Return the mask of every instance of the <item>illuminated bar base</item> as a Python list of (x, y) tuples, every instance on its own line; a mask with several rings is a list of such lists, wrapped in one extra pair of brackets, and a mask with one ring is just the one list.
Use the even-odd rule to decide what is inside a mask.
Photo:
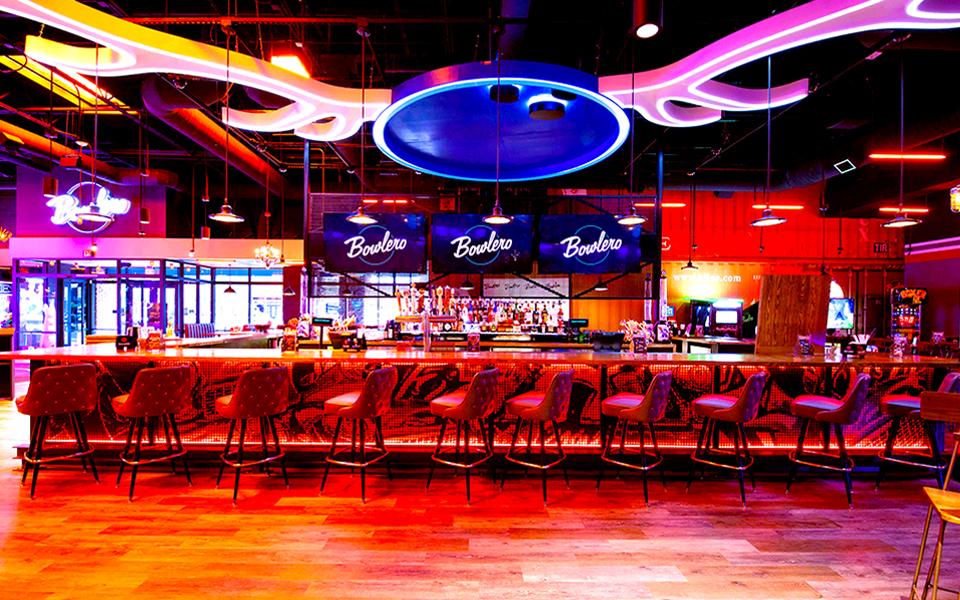
[[(687, 452), (696, 442), (696, 424), (691, 402), (707, 393), (737, 394), (751, 374), (763, 368), (771, 373), (758, 418), (746, 426), (752, 448), (760, 452), (783, 453), (795, 446), (798, 434), (796, 419), (789, 414), (790, 400), (801, 394), (842, 394), (857, 373), (868, 372), (873, 378), (869, 399), (857, 423), (848, 430), (848, 444), (853, 452), (874, 452), (883, 446), (887, 428), (878, 408), (881, 395), (936, 388), (947, 371), (960, 365), (957, 360), (917, 357), (893, 360), (881, 355), (851, 362), (824, 361), (822, 357), (798, 358), (789, 356), (646, 354), (575, 352), (534, 353), (488, 352), (467, 353), (373, 350), (357, 353), (327, 350), (280, 354), (279, 350), (195, 348), (167, 350), (161, 353), (117, 353), (110, 344), (0, 353), (0, 358), (31, 359), (33, 367), (66, 362), (95, 362), (101, 375), (100, 412), (88, 416), (87, 424), (92, 442), (122, 444), (128, 425), (111, 411), (110, 397), (128, 393), (136, 371), (149, 365), (189, 364), (195, 369), (196, 379), (191, 406), (176, 416), (187, 444), (221, 445), (227, 434), (228, 422), (218, 417), (214, 409), (215, 398), (232, 393), (237, 378), (244, 370), (269, 365), (286, 365), (291, 372), (290, 408), (277, 422), (282, 442), (321, 452), (329, 445), (333, 422), (321, 415), (324, 400), (360, 387), (366, 373), (380, 365), (395, 365), (400, 373), (391, 410), (383, 422), (386, 441), (393, 449), (423, 451), (435, 443), (439, 424), (428, 410), (430, 400), (467, 384), (476, 372), (493, 364), (501, 370), (499, 397), (500, 407), (494, 415), (497, 445), (508, 445), (511, 420), (503, 413), (502, 400), (527, 391), (544, 389), (554, 373), (571, 367), (576, 371), (569, 416), (564, 429), (565, 445), (575, 452), (599, 451), (599, 406), (603, 398), (621, 391), (642, 392), (656, 373), (671, 369), (674, 374), (668, 413), (657, 431), (661, 447), (670, 452)], [(901, 448), (922, 448), (926, 445), (919, 424), (905, 423), (896, 445)], [(65, 421), (51, 426), (58, 438), (69, 439)]]

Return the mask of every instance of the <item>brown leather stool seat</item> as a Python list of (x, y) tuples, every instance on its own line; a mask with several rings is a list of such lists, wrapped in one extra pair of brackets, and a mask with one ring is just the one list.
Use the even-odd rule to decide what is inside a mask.
[[(120, 454), (120, 465), (116, 481), (119, 487), (126, 465), (132, 466), (131, 479), (128, 497), (132, 502), (139, 466), (162, 461), (170, 461), (172, 471), (176, 473), (175, 460), (181, 457), (187, 483), (192, 484), (186, 454), (174, 415), (189, 403), (192, 378), (191, 369), (188, 365), (159, 368), (144, 368), (137, 372), (129, 393), (112, 398), (111, 406), (116, 414), (131, 420), (126, 443)], [(164, 431), (167, 452), (151, 458), (141, 458), (141, 452), (144, 427), (148, 427), (148, 436), (152, 442), (155, 421), (161, 422)], [(135, 429), (137, 433), (135, 446), (133, 440)]]
[[(556, 373), (545, 392), (527, 392), (509, 399), (506, 404), (506, 413), (517, 418), (510, 448), (505, 457), (507, 461), (529, 468), (538, 469), (541, 473), (541, 483), (544, 505), (547, 501), (547, 471), (555, 466), (562, 464), (566, 458), (561, 442), (559, 424), (565, 421), (568, 413), (573, 382), (574, 370), (570, 369)], [(522, 454), (514, 454), (522, 426), (525, 421), (529, 424), (526, 452)], [(545, 447), (547, 422), (551, 422), (557, 451), (556, 455), (547, 455)], [(536, 460), (532, 451), (533, 433), (535, 423), (539, 425), (540, 454)], [(504, 469), (501, 481), (501, 488), (504, 486), (508, 470)], [(569, 478), (565, 467), (562, 467), (566, 483), (569, 487)]]
[[(494, 455), (492, 423), (489, 418), (495, 408), (500, 371), (493, 368), (478, 372), (473, 378), (468, 388), (438, 397), (430, 402), (430, 410), (432, 414), (442, 419), (426, 485), (428, 489), (434, 475), (434, 468), (437, 463), (463, 469), (465, 473), (467, 504), (471, 501), (471, 470), (492, 459)], [(453, 451), (443, 452), (443, 443), (447, 425), (451, 421), (456, 422), (456, 442)], [(475, 461), (471, 458), (470, 437), (472, 422), (476, 422), (476, 429), (482, 449)], [(463, 437), (463, 451), (461, 452), (461, 433)], [(448, 458), (452, 453), (454, 458)]]
[[(875, 487), (879, 488), (885, 473), (885, 465), (889, 462), (917, 467), (934, 471), (940, 487), (944, 484), (943, 473), (947, 466), (942, 456), (940, 439), (937, 422), (921, 418), (921, 397), (902, 394), (882, 396), (880, 406), (881, 413), (891, 418), (884, 449), (878, 455), (880, 460)], [(928, 454), (908, 453), (894, 456), (894, 446), (904, 418), (912, 418), (919, 419), (927, 441)], [(960, 393), (960, 372), (951, 372), (945, 376), (936, 392), (943, 393)]]
[[(644, 395), (622, 392), (603, 400), (601, 404), (601, 439), (603, 446), (600, 457), (601, 461), (597, 481), (598, 490), (603, 477), (603, 464), (609, 463), (641, 472), (645, 504), (649, 502), (647, 471), (661, 465), (661, 481), (666, 489), (665, 473), (662, 468), (663, 457), (660, 453), (655, 431), (655, 424), (664, 417), (669, 398), (672, 381), (672, 371), (666, 371), (654, 375)], [(639, 452), (631, 452), (626, 446), (628, 431), (631, 424), (636, 425), (638, 433)], [(649, 430), (653, 451), (652, 455), (646, 451), (646, 430)], [(613, 448), (618, 427), (620, 431), (619, 452), (615, 454)], [(611, 417), (615, 418), (611, 429), (604, 417)], [(631, 461), (631, 456), (639, 456), (639, 464), (635, 459)]]
[[(799, 465), (842, 472), (848, 504), (852, 507), (852, 486), (851, 473), (855, 465), (848, 455), (842, 427), (854, 424), (858, 419), (868, 394), (871, 378), (869, 374), (861, 373), (853, 379), (843, 399), (814, 395), (800, 395), (791, 404), (791, 413), (800, 419), (800, 430), (796, 450), (790, 453), (789, 458), (791, 462), (786, 488), (788, 493), (796, 474)], [(804, 450), (804, 444), (810, 423), (820, 423), (823, 433), (823, 451), (815, 451)], [(838, 454), (830, 454), (829, 449), (830, 427), (832, 426), (837, 440)], [(837, 464), (829, 464), (835, 460)]]
[[(723, 469), (733, 470), (737, 472), (742, 505), (746, 506), (744, 472), (750, 473), (752, 488), (756, 487), (752, 467), (754, 460), (750, 453), (744, 425), (756, 418), (762, 398), (768, 376), (766, 372), (758, 372), (749, 377), (739, 396), (712, 394), (702, 396), (693, 402), (694, 413), (704, 418), (698, 438), (697, 446), (692, 455), (687, 484), (688, 492), (692, 484), (696, 464), (707, 465)], [(734, 452), (719, 449), (719, 438), (721, 429), (726, 424), (734, 444)]]
[[(16, 406), (19, 412), (31, 417), (31, 434), (29, 447), (22, 459), (24, 463), (21, 484), (25, 484), (27, 475), (32, 470), (30, 498), (34, 498), (40, 465), (72, 458), (80, 458), (83, 470), (87, 472), (87, 462), (95, 480), (100, 482), (83, 421), (84, 415), (97, 408), (99, 393), (96, 366), (89, 364), (71, 364), (58, 366), (40, 367), (32, 372), (27, 394), (16, 399)], [(74, 435), (76, 451), (69, 454), (43, 457), (43, 447), (51, 418), (66, 416)]]
[[(233, 394), (216, 399), (215, 407), (219, 415), (231, 420), (227, 438), (216, 482), (219, 487), (225, 466), (235, 468), (233, 503), (236, 505), (241, 469), (259, 465), (270, 476), (269, 463), (279, 461), (285, 485), (290, 487), (285, 462), (286, 453), (281, 446), (275, 422), (276, 417), (287, 410), (290, 387), (290, 377), (286, 367), (256, 368), (245, 371), (239, 377)], [(259, 459), (244, 459), (244, 449), (248, 419), (258, 419), (263, 453)], [(238, 421), (240, 425), (239, 439), (236, 451), (231, 452), (233, 436)], [(270, 450), (267, 437), (273, 437), (274, 448)]]
[[(324, 414), (337, 417), (333, 438), (326, 459), (326, 464), (320, 490), (324, 491), (331, 464), (361, 469), (361, 497), (364, 504), (366, 499), (366, 471), (367, 467), (388, 457), (389, 453), (385, 446), (382, 429), (382, 418), (389, 410), (398, 375), (395, 367), (389, 366), (374, 370), (368, 374), (361, 390), (342, 394), (327, 400), (324, 404)], [(353, 431), (350, 448), (337, 451), (337, 446), (344, 418), (353, 422)], [(378, 453), (371, 458), (367, 457), (366, 420), (372, 421), (375, 427), (374, 434), (374, 443)], [(385, 462), (388, 477), (392, 478), (389, 463)], [(359, 424), (360, 438), (357, 444), (357, 430)], [(350, 458), (346, 459), (341, 456), (350, 452)]]

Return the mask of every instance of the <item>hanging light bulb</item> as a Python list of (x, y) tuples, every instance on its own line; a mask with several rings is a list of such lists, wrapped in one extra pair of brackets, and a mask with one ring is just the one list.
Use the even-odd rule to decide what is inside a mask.
[(297, 295), (295, 290), (290, 286), (285, 286), (282, 293), (284, 297), (292, 297)]
[(950, 189), (950, 208), (951, 212), (956, 213), (960, 213), (960, 185), (956, 185)]
[(647, 221), (646, 218), (637, 214), (635, 206), (632, 205), (629, 213), (618, 218), (618, 223), (624, 226), (631, 227), (641, 225)]
[(475, 286), (467, 276), (467, 279), (460, 285), (460, 289), (464, 291), (471, 291), (475, 289)]
[(601, 277), (598, 276), (598, 283), (594, 286), (593, 290), (597, 292), (604, 292), (608, 291), (608, 287)]
[(236, 294), (236, 290), (232, 287), (232, 283), (224, 290), (224, 294)]
[(371, 225), (378, 223), (377, 219), (367, 214), (366, 213), (362, 204), (361, 204), (354, 213), (352, 213), (347, 217), (347, 221), (359, 225)]
[(226, 198), (219, 212), (209, 215), (210, 219), (221, 223), (236, 224), (244, 222), (245, 218), (235, 213), (234, 214), (232, 207), (227, 203)]
[(87, 221), (93, 223), (111, 223), (115, 220), (112, 216), (102, 213), (96, 204), (90, 204), (75, 215), (75, 221), (80, 222)]
[(200, 231), (200, 238), (203, 240), (207, 240), (211, 239), (211, 228), (208, 226), (201, 226)]
[(787, 222), (787, 218), (775, 215), (772, 208), (766, 207), (768, 208), (763, 209), (761, 216), (751, 222), (751, 225), (755, 227), (763, 227), (780, 225)]
[(904, 228), (914, 226), (919, 224), (923, 221), (910, 216), (903, 212), (899, 212), (894, 218), (883, 223), (881, 227), (888, 228)]
[(512, 221), (512, 217), (504, 214), (501, 207), (498, 198), (494, 205), (492, 213), (483, 218), (484, 222), (491, 225), (504, 225), (509, 223)]
[(687, 264), (682, 267), (681, 266), (681, 270), (697, 270), (700, 268), (692, 263), (692, 258), (689, 258)]

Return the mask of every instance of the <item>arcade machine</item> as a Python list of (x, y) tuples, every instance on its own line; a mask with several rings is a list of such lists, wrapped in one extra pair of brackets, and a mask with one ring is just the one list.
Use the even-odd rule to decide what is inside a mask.
[(922, 288), (913, 288), (899, 287), (891, 290), (891, 337), (898, 334), (904, 336), (909, 344), (913, 344), (915, 339), (919, 338), (921, 325), (922, 307), (926, 300), (927, 290)]
[(710, 306), (710, 315), (707, 331), (710, 336), (737, 338), (742, 338), (743, 312), (743, 301), (733, 299), (719, 299)]

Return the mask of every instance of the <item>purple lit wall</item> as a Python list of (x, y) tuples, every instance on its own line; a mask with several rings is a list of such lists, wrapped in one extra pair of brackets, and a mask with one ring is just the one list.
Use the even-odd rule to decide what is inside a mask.
[[(46, 205), (48, 199), (43, 194), (43, 183), (44, 173), (21, 167), (17, 170), (16, 211), (16, 235), (22, 237), (88, 237), (64, 225), (56, 225), (50, 221), (54, 211)], [(113, 196), (129, 199), (132, 205), (128, 213), (116, 216), (116, 221), (96, 236), (100, 237), (137, 237), (139, 228), (138, 197), (140, 187), (114, 185), (101, 182)], [(145, 185), (143, 189), (143, 206), (151, 210), (151, 223), (142, 226), (148, 237), (164, 237), (166, 232), (165, 215), (166, 191), (163, 187)], [(72, 186), (80, 181), (80, 172), (56, 168), (54, 175), (59, 179), (59, 192), (64, 193)], [(89, 182), (89, 173), (84, 173), (84, 180)]]

